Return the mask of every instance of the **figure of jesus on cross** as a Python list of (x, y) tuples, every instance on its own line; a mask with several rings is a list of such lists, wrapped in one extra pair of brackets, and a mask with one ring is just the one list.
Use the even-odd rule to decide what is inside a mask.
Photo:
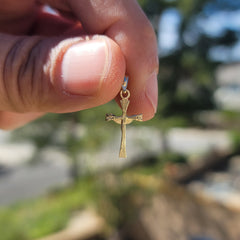
[[(121, 131), (122, 133), (120, 150), (119, 154), (119, 158), (125, 158), (127, 157), (126, 150), (126, 125), (131, 123), (131, 122), (135, 120), (138, 121), (142, 121), (142, 114), (130, 116), (127, 116), (127, 110), (130, 102), (129, 100), (130, 94), (129, 90), (126, 89), (127, 85), (127, 83), (125, 83), (127, 81), (125, 77), (125, 81), (124, 81), (125, 85), (123, 85), (123, 90), (121, 90), (120, 95), (122, 99), (120, 101), (122, 109), (122, 114), (121, 116), (117, 116), (113, 114), (106, 114), (106, 121), (110, 121), (112, 120), (117, 123), (120, 124), (121, 124)], [(125, 97), (122, 95), (126, 95)]]

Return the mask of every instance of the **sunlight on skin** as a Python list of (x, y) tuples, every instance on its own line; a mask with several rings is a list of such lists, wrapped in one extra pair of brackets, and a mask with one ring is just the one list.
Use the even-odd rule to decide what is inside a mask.
[[(13, 0), (0, 0), (0, 32), (0, 48), (1, 54), (0, 61), (2, 68), (0, 83), (0, 108), (5, 119), (11, 118), (11, 126), (6, 126), (6, 120), (0, 122), (5, 123), (1, 127), (7, 129), (17, 127), (36, 118), (35, 112), (54, 112), (58, 113), (71, 112), (94, 107), (108, 102), (117, 96), (126, 71), (130, 77), (129, 89), (131, 92), (131, 104), (129, 108), (129, 115), (143, 113), (143, 120), (149, 120), (154, 116), (157, 106), (157, 82), (158, 62), (156, 37), (150, 23), (136, 1), (111, 0), (105, 1), (104, 7), (101, 1), (90, 1), (86, 2), (78, 1), (58, 1), (44, 0), (40, 1), (26, 0), (20, 2)], [(94, 66), (101, 68), (95, 61), (105, 52), (107, 56), (102, 75), (95, 75), (99, 78), (90, 81), (90, 76), (96, 69), (89, 70), (89, 79), (81, 76), (81, 58), (87, 58), (90, 52), (82, 51), (77, 43), (96, 44), (104, 41), (107, 51), (95, 51)], [(69, 18), (67, 19), (56, 15), (52, 15), (42, 12), (42, 4), (47, 4)], [(68, 64), (71, 75), (62, 74), (62, 64)], [(77, 48), (79, 52), (75, 64), (71, 59)], [(14, 125), (13, 115), (15, 111), (19, 116)], [(70, 54), (68, 60), (63, 61), (66, 53)], [(68, 51), (73, 45), (77, 47), (72, 52)], [(69, 84), (73, 81), (73, 76), (79, 76), (79, 80), (74, 77), (74, 85)], [(62, 84), (62, 76), (66, 78)], [(92, 40), (96, 34), (95, 43)], [(37, 65), (35, 60), (36, 56), (38, 58)], [(73, 69), (76, 64), (80, 67)], [(97, 87), (101, 78), (102, 83)], [(115, 98), (119, 103), (119, 97)]]

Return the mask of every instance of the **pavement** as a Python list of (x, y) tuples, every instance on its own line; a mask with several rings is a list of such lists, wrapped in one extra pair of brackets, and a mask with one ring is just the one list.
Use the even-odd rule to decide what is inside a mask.
[(45, 194), (56, 186), (60, 187), (69, 184), (70, 180), (68, 169), (63, 165), (58, 165), (44, 162), (46, 163), (41, 163), (34, 166), (25, 166), (12, 169), (8, 172), (4, 174), (0, 177), (0, 205), (7, 205), (12, 204), (18, 201), (26, 200), (40, 196)]
[[(42, 151), (35, 164), (29, 164), (29, 161), (35, 158), (36, 149), (32, 142), (18, 142), (12, 143), (10, 139), (12, 133), (0, 131), (0, 205), (8, 205), (16, 202), (34, 198), (45, 194), (52, 189), (64, 185), (69, 184), (71, 180), (69, 172), (70, 164), (70, 159), (62, 150), (52, 146)], [(183, 129), (179, 128), (171, 129), (164, 137), (159, 129), (152, 127), (138, 127), (132, 126), (127, 128), (127, 149), (128, 159), (119, 159), (118, 154), (121, 138), (120, 133), (117, 134), (97, 152), (91, 152), (81, 151), (78, 156), (81, 172), (98, 171), (107, 168), (119, 168), (127, 166), (133, 162), (149, 155), (159, 154), (164, 151), (166, 144), (169, 150), (188, 155), (195, 154), (203, 154), (212, 149), (230, 149), (231, 143), (229, 136), (225, 131), (209, 131), (197, 129)]]

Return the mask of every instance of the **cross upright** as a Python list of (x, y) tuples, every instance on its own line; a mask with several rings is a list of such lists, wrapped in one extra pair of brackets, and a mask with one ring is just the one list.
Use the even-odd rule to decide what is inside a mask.
[[(122, 133), (120, 150), (119, 154), (119, 158), (125, 158), (127, 157), (126, 150), (126, 125), (131, 123), (131, 122), (135, 120), (138, 121), (142, 121), (142, 114), (130, 116), (127, 116), (127, 110), (130, 102), (128, 99), (130, 95), (130, 94), (129, 90), (126, 89), (125, 91), (121, 91), (120, 94), (122, 99), (120, 101), (122, 109), (122, 114), (121, 116), (117, 116), (113, 114), (106, 114), (106, 121), (110, 121), (112, 120), (117, 123), (120, 124), (121, 124), (121, 131)], [(127, 96), (123, 98), (123, 94), (127, 94)]]

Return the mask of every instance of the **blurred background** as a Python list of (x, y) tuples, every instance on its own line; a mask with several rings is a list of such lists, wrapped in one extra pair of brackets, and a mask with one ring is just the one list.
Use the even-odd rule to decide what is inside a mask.
[(240, 0), (139, 0), (140, 4), (152, 23), (158, 37), (160, 65), (159, 78), (159, 107), (155, 118), (148, 122), (131, 124), (127, 128), (127, 159), (117, 159), (120, 141), (120, 126), (104, 121), (105, 113), (122, 113), (114, 101), (102, 106), (77, 113), (57, 115), (50, 114), (24, 127), (11, 132), (0, 131), (0, 240), (137, 240), (240, 240), (240, 234), (240, 108)]

